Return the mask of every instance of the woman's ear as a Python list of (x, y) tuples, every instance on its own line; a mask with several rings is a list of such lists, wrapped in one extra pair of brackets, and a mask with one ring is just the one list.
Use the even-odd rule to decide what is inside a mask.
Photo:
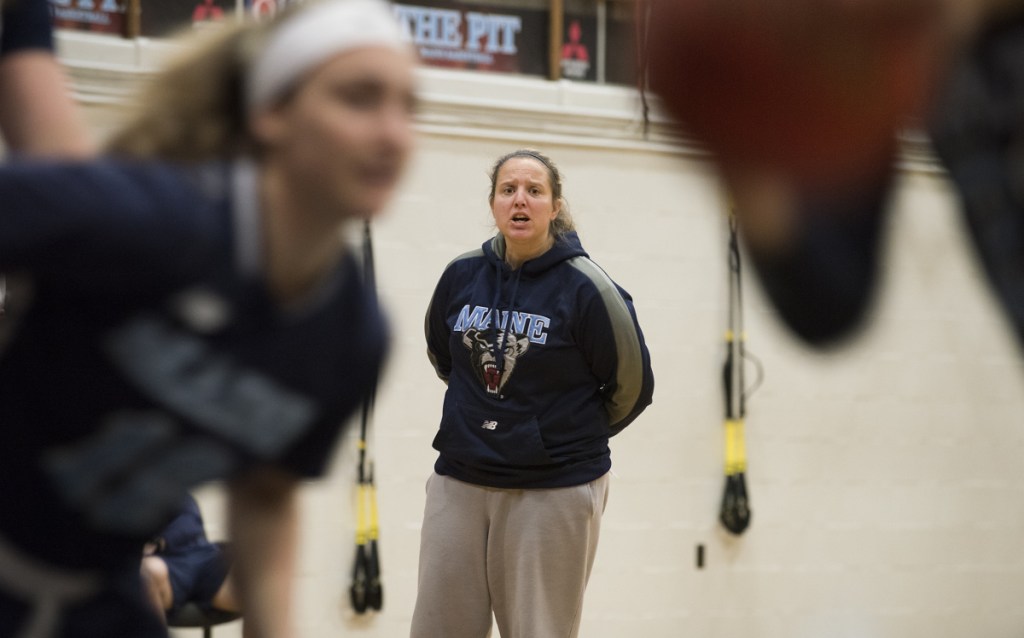
[(286, 121), (279, 109), (268, 109), (252, 115), (249, 124), (252, 136), (260, 146), (275, 146), (286, 134)]

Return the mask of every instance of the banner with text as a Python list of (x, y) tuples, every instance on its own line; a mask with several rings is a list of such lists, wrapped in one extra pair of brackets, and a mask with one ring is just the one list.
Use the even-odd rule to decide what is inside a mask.
[(547, 51), (549, 16), (547, 11), (509, 8), (496, 12), (493, 6), (475, 5), (469, 2), (441, 1), (428, 6), (400, 3), (393, 4), (396, 16), (417, 49), (422, 63), (434, 66), (538, 75), (548, 75), (548, 58)]
[(69, 29), (124, 36), (127, 29), (125, 0), (50, 0), (54, 27), (64, 29)]

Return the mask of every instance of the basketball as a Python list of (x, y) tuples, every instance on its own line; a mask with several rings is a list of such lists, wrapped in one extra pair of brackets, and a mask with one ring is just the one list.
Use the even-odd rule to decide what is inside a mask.
[(679, 120), (685, 134), (704, 144), (716, 157), (726, 176), (734, 169), (768, 169), (811, 185), (847, 184), (862, 174), (877, 173), (880, 163), (890, 161), (895, 132), (924, 109), (935, 81), (940, 9), (934, 0), (892, 3), (885, 0), (790, 0), (774, 3), (752, 0), (651, 0), (638, 18), (648, 25), (649, 87), (661, 96), (669, 113)]

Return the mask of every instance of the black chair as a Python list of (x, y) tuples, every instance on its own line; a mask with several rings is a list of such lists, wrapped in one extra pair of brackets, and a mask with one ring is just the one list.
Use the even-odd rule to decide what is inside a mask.
[(167, 623), (169, 627), (182, 628), (203, 628), (203, 638), (212, 638), (212, 631), (214, 626), (231, 622), (241, 618), (241, 614), (215, 609), (205, 609), (195, 603), (190, 602), (183, 605), (176, 613), (168, 616)]

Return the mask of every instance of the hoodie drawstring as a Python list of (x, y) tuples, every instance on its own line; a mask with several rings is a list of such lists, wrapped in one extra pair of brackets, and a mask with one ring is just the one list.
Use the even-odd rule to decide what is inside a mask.
[(507, 332), (514, 308), (515, 298), (517, 293), (522, 271), (521, 267), (515, 270), (507, 307), (503, 321), (500, 306), (502, 289), (504, 262), (496, 262), (496, 277), (495, 294), (491, 306), (493, 314), (495, 341), (490, 344), (495, 361), (499, 386), (504, 373), (504, 354)]

